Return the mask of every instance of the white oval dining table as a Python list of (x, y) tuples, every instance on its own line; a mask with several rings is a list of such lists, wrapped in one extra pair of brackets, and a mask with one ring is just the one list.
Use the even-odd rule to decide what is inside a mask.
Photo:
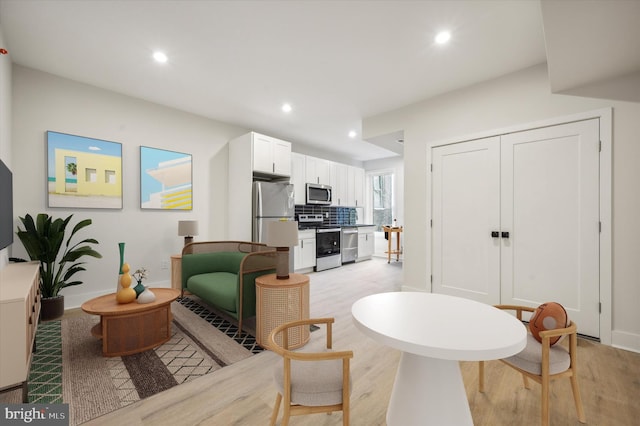
[(471, 414), (458, 361), (473, 361), (499, 359), (513, 355), (525, 348), (527, 334), (525, 326), (511, 314), (486, 304), (467, 299), (447, 295), (419, 292), (390, 292), (367, 296), (356, 301), (352, 306), (352, 314), (355, 325), (364, 334), (380, 343), (402, 351), (387, 411), (386, 421), (389, 426), (435, 425), (440, 426), (453, 426), (474, 425)]

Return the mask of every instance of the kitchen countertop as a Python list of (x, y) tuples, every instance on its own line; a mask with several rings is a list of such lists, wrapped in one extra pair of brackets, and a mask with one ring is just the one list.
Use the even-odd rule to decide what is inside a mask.
[(305, 230), (314, 229), (321, 226), (326, 228), (327, 226), (339, 228), (363, 227), (375, 226), (377, 225), (371, 224), (350, 224), (346, 225), (334, 224), (328, 224), (330, 225), (309, 226), (299, 226), (298, 230)]

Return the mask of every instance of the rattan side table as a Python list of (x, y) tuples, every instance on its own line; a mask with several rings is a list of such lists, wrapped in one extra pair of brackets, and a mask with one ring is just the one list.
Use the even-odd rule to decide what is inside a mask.
[[(263, 275), (255, 279), (256, 291), (256, 306), (257, 310), (256, 321), (256, 340), (259, 345), (268, 349), (268, 337), (272, 330), (278, 326), (287, 322), (309, 318), (309, 277), (302, 274), (291, 273), (288, 279), (277, 279), (275, 274)], [(302, 326), (289, 329), (288, 341), (291, 349), (298, 348), (307, 343), (310, 337), (310, 331), (308, 326)]]

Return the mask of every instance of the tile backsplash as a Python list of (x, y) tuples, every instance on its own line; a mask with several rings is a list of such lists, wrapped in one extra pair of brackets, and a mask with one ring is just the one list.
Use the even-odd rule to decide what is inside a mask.
[(323, 218), (323, 225), (356, 225), (357, 216), (356, 208), (326, 206), (304, 205), (295, 205), (295, 219), (297, 222), (299, 214), (322, 214)]

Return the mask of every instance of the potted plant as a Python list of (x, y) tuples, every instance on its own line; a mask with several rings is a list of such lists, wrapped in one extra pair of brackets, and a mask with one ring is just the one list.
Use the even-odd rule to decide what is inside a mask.
[(67, 226), (73, 215), (68, 216), (65, 220), (60, 218), (54, 219), (46, 213), (37, 214), (36, 222), (28, 213), (25, 217), (19, 217), (25, 229), (21, 230), (19, 225), (17, 235), (25, 248), (31, 260), (36, 260), (40, 262), (40, 288), (42, 300), (41, 309), (41, 320), (48, 320), (60, 317), (64, 312), (64, 296), (58, 293), (64, 288), (82, 284), (82, 281), (70, 279), (78, 272), (87, 270), (82, 266), (85, 262), (78, 261), (83, 257), (88, 256), (99, 258), (103, 256), (92, 248), (91, 244), (99, 244), (97, 240), (90, 237), (72, 245), (71, 240), (78, 231), (88, 226), (92, 223), (91, 219), (82, 220), (75, 225), (68, 238), (65, 239)]

